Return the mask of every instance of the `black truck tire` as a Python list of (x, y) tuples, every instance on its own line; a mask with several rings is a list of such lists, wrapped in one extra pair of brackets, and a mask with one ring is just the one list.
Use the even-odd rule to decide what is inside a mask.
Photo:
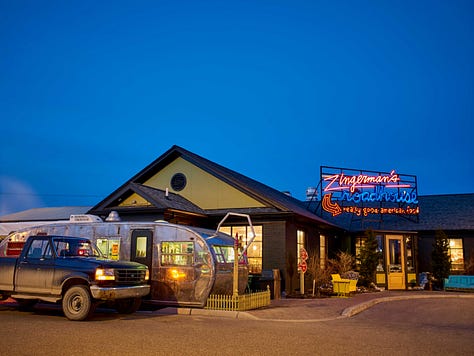
[(129, 298), (125, 299), (119, 299), (115, 301), (115, 309), (121, 314), (131, 314), (137, 311), (139, 308), (141, 304), (141, 298)]
[(88, 319), (92, 314), (94, 312), (95, 306), (92, 300), (88, 287), (81, 285), (70, 287), (65, 293), (62, 302), (62, 306), (63, 312), (68, 319), (74, 321), (80, 321)]

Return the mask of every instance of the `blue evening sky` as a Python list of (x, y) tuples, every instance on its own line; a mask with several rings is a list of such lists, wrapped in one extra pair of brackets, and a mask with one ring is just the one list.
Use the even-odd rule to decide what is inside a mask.
[(418, 194), (474, 193), (473, 141), (474, 97), (474, 0), (380, 1), (328, 0), (162, 1), (108, 1), (0, 0), (0, 102), (1, 132), (0, 171), (0, 215), (37, 207), (76, 205), (94, 205), (175, 144), (279, 190), (288, 190), (297, 198), (304, 199), (306, 187), (318, 185), (320, 165), (405, 173), (418, 176)]

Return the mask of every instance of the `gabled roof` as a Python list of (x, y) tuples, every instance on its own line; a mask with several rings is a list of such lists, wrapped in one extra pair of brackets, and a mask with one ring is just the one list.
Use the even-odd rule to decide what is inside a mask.
[(163, 190), (150, 187), (141, 184), (135, 183), (129, 183), (135, 192), (143, 197), (151, 203), (153, 203), (155, 207), (165, 209), (180, 210), (178, 211), (189, 212), (205, 215), (205, 211), (200, 208), (188, 200), (181, 196), (177, 194)]
[[(156, 174), (162, 169), (175, 160), (180, 157), (220, 180), (268, 206), (273, 207), (273, 212), (292, 213), (323, 224), (334, 226), (334, 225), (307, 210), (302, 202), (288, 195), (211, 161), (189, 151), (181, 147), (174, 145), (167, 151), (146, 167), (135, 175), (123, 185), (91, 210), (99, 210), (110, 204), (120, 194), (125, 190), (130, 188), (132, 183), (141, 185)], [(213, 210), (205, 210), (206, 213), (212, 215)], [(257, 211), (269, 211), (261, 208)]]
[(163, 190), (147, 186), (129, 181), (98, 205), (90, 210), (89, 213), (93, 214), (97, 211), (104, 209), (119, 209), (119, 199), (130, 194), (135, 193), (142, 197), (147, 201), (152, 204), (153, 209), (156, 210), (163, 211), (168, 209), (192, 213), (196, 214), (205, 215), (205, 211), (183, 197), (177, 194)]

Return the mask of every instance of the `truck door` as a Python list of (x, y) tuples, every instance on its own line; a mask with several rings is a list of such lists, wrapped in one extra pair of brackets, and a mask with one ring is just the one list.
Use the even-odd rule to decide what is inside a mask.
[(130, 260), (141, 263), (147, 265), (151, 274), (152, 270), (152, 256), (153, 252), (152, 248), (153, 236), (153, 230), (132, 230), (131, 241), (131, 247)]
[(39, 294), (47, 294), (51, 293), (51, 287), (53, 282), (54, 270), (54, 263), (52, 251), (49, 239), (46, 237), (33, 240), (26, 253), (18, 262), (17, 270), (15, 276), (15, 290), (21, 292)]

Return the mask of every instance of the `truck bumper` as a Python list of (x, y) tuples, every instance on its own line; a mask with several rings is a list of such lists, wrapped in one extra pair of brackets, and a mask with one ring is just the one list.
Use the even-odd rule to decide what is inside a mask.
[(134, 298), (146, 296), (150, 291), (150, 286), (148, 285), (137, 286), (121, 287), (111, 287), (109, 288), (92, 285), (90, 288), (91, 294), (94, 299), (109, 300), (130, 298)]

